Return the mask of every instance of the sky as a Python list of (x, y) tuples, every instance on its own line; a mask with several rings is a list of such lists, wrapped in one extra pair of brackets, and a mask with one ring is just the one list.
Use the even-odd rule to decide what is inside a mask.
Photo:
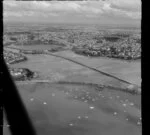
[(99, 0), (93, 1), (95, 0), (87, 1), (22, 1), (6, 0), (4, 1), (3, 2), (3, 20), (7, 22), (14, 22), (12, 21), (18, 22), (49, 23), (78, 23), (87, 24), (114, 25), (112, 24), (119, 25), (140, 25), (141, 21), (141, 0)]

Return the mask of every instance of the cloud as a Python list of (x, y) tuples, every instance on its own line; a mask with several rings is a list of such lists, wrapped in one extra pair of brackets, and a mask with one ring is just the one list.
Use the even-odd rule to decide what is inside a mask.
[(9, 6), (12, 7), (10, 6), (14, 7), (18, 5), (17, 4), (15, 1), (3, 1), (3, 2), (5, 6)]
[(126, 14), (127, 16), (132, 18), (135, 19), (141, 19), (141, 13), (137, 12), (127, 12)]
[(4, 1), (4, 18), (11, 17), (9, 16), (16, 17), (22, 17), (20, 16), (26, 17), (30, 16), (42, 18), (43, 17), (59, 17), (70, 16), (70, 15), (90, 18), (94, 17), (94, 18), (104, 16), (118, 17), (118, 19), (125, 18), (125, 17), (129, 19), (140, 19), (141, 17), (141, 4), (140, 0), (104, 0), (106, 1), (99, 0), (101, 1), (64, 1), (66, 2), (58, 1), (10, 1)]
[(20, 13), (13, 12), (7, 11), (5, 12), (4, 13), (5, 18), (6, 17), (11, 17), (9, 16), (14, 17), (22, 17), (22, 14)]
[(141, 15), (140, 6), (139, 7), (140, 3), (138, 2), (133, 3), (135, 2), (133, 1), (140, 1), (138, 0), (125, 0), (127, 1), (121, 0), (110, 0), (108, 3), (104, 3), (103, 8), (102, 8), (104, 12), (104, 13), (109, 14), (111, 14), (115, 16), (119, 16), (125, 18), (123, 17), (127, 17), (131, 19), (141, 19)]
[(31, 5), (33, 5), (33, 8), (48, 8), (50, 5), (51, 4), (45, 1), (33, 1), (32, 0)]
[(114, 8), (127, 11), (131, 11), (136, 12), (141, 10), (141, 0), (111, 0), (110, 3), (111, 3), (111, 7)]

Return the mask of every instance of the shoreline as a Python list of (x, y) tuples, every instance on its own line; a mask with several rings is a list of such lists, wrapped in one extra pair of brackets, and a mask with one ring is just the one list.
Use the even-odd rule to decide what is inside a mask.
[[(10, 46), (6, 46), (3, 48), (14, 49), (20, 51), (17, 53), (30, 54), (35, 55), (40, 54), (44, 54), (44, 55), (48, 53), (54, 53), (55, 55), (55, 52), (53, 52), (50, 50), (45, 49), (41, 50), (35, 50), (37, 49), (30, 50), (26, 49), (22, 49), (18, 47), (19, 48), (15, 47), (9, 47), (13, 45), (8, 45)], [(71, 51), (76, 54), (82, 56), (87, 57), (92, 59), (93, 58), (98, 58), (111, 59), (121, 61), (130, 62), (134, 62), (141, 61), (141, 58), (131, 59), (127, 60), (129, 59), (123, 59), (115, 57), (117, 58), (113, 57), (103, 56), (94, 56), (86, 55), (78, 53), (76, 53), (76, 52), (69, 49), (67, 50)], [(65, 51), (63, 50), (60, 50), (56, 51), (56, 53), (61, 51)], [(15, 46), (14, 44), (13, 46)]]
[[(78, 82), (74, 82), (62, 81), (58, 81), (54, 82), (56, 81), (44, 80), (27, 80), (25, 81), (15, 81), (18, 85), (23, 84), (31, 84), (44, 83), (63, 85), (83, 85), (96, 88), (97, 90), (101, 89), (105, 89), (106, 88), (114, 90), (119, 91), (125, 92), (133, 95), (141, 95), (141, 91), (137, 90), (133, 90), (126, 88), (115, 87), (111, 85), (98, 84), (94, 83)], [(139, 88), (140, 90), (140, 87)]]
[[(34, 77), (28, 80), (29, 79), (25, 80), (15, 80), (15, 82), (20, 83), (20, 82), (28, 84), (29, 82), (32, 83), (42, 83), (40, 82), (47, 83), (63, 84), (67, 84), (75, 85), (73, 84), (80, 85), (84, 85), (97, 86), (99, 87), (100, 85), (106, 88), (115, 89), (113, 90), (118, 90), (126, 92), (133, 94), (141, 94), (141, 87), (136, 84), (131, 83), (127, 81), (121, 79), (108, 73), (106, 73), (95, 68), (91, 67), (88, 66), (81, 63), (77, 61), (60, 55), (53, 53), (52, 53), (47, 50), (40, 51), (41, 53), (41, 54), (45, 55), (49, 55), (62, 58), (63, 59), (67, 60), (74, 63), (78, 64), (84, 67), (86, 67), (90, 69), (95, 71), (100, 72), (100, 73), (113, 78), (125, 83), (129, 85), (129, 87), (125, 88), (121, 88), (109, 85), (105, 86), (101, 84), (88, 83), (80, 82), (67, 82), (63, 81), (59, 82), (60, 81), (56, 82), (52, 81), (52, 82), (49, 80), (33, 80), (38, 76), (36, 72), (35, 75), (36, 73), (36, 77)], [(17, 48), (11, 47), (7, 47), (9, 48), (17, 50), (19, 50), (19, 54), (20, 52), (24, 53), (24, 51), (28, 51), (29, 50), (25, 50)], [(100, 58), (107, 59), (111, 59), (116, 60), (123, 61), (121, 60), (120, 59), (104, 57), (102, 57)], [(31, 55), (38, 55), (33, 53), (32, 54), (33, 49), (32, 52), (30, 49)], [(130, 61), (124, 60), (123, 60), (124, 62), (128, 62)], [(39, 50), (38, 53), (39, 55)], [(95, 58), (94, 56), (93, 58)]]
[[(79, 62), (69, 58), (63, 56), (57, 55), (59, 54), (52, 53), (47, 50), (40, 51), (41, 53), (41, 54), (45, 55), (49, 55), (61, 58), (72, 62), (80, 65), (95, 71), (107, 76), (111, 77), (118, 80), (128, 84), (135, 85), (137, 85), (132, 83), (131, 83), (125, 80), (119, 78), (115, 76), (108, 73), (106, 73), (95, 68), (91, 67), (88, 66)], [(17, 48), (11, 48), (14, 49), (19, 50), (19, 52), (25, 53), (22, 51), (27, 51), (28, 53), (28, 51), (32, 54), (30, 55), (36, 55), (38, 54), (33, 54), (32, 51), (34, 50), (30, 51), (32, 50), (25, 50)], [(38, 53), (39, 55), (39, 52)]]

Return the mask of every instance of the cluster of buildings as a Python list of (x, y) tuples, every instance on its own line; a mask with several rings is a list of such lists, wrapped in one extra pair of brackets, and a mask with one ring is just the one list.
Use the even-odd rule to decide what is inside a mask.
[(120, 43), (116, 42), (117, 43), (108, 43), (104, 45), (100, 46), (87, 46), (89, 45), (85, 46), (75, 47), (72, 49), (75, 53), (84, 55), (89, 56), (94, 56), (96, 57), (101, 56), (105, 57), (118, 58), (122, 59), (131, 60), (140, 59), (141, 57), (141, 44), (137, 43), (136, 42), (131, 40), (131, 41), (126, 40)]
[(27, 58), (21, 54), (20, 53), (16, 53), (9, 51), (4, 50), (3, 57), (4, 55), (4, 59), (9, 68), (9, 71), (14, 80), (20, 80), (18, 81), (28, 80), (34, 77), (35, 77), (35, 73), (26, 68), (10, 68), (9, 65), (12, 64), (27, 60)]
[(22, 61), (26, 61), (27, 59), (28, 58), (22, 55), (22, 54), (9, 51), (4, 50), (3, 55), (5, 60), (8, 65), (11, 64), (17, 63)]
[[(19, 33), (14, 36), (15, 35), (10, 34), (11, 39), (13, 39), (17, 41), (18, 45), (23, 44), (28, 44), (33, 45), (40, 44), (42, 45), (47, 44), (51, 46), (50, 52), (54, 52), (65, 49), (70, 49), (74, 51), (76, 53), (88, 56), (100, 56), (116, 58), (132, 60), (135, 59), (139, 59), (141, 56), (141, 48), (140, 33), (135, 33), (129, 32), (99, 31), (94, 30), (90, 31), (84, 30), (85, 29), (79, 30), (75, 29), (67, 30), (52, 29), (52, 31), (46, 31), (26, 33), (19, 34)], [(26, 60), (26, 58), (22, 56), (17, 57), (17, 54), (15, 60), (8, 57), (9, 64), (10, 63), (19, 62), (25, 60)], [(30, 54), (40, 54), (44, 53), (43, 51), (39, 50), (29, 50), (25, 51), (21, 50), (21, 53)], [(4, 36), (6, 37), (4, 38), (8, 40), (8, 36)], [(55, 45), (56, 47), (57, 48), (53, 47), (50, 45)]]
[(32, 79), (35, 75), (33, 74), (35, 73), (26, 68), (9, 68), (10, 73), (14, 80), (21, 81), (28, 80)]

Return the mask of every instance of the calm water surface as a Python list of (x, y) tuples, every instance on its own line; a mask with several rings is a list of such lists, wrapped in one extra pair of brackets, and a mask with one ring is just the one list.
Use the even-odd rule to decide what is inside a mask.
[(52, 83), (37, 83), (33, 84), (18, 84), (17, 86), (20, 94), (25, 104), (30, 115), (30, 117), (36, 130), (38, 135), (51, 135), (49, 134), (56, 135), (141, 135), (141, 97), (137, 95), (133, 95), (119, 91), (112, 90), (103, 88), (97, 89), (91, 86), (81, 85), (62, 84)]

